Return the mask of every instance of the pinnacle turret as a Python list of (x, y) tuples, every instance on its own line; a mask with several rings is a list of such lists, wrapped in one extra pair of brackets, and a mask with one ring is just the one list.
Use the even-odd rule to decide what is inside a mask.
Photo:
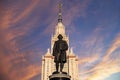
[(58, 19), (58, 22), (62, 22), (62, 4), (60, 2), (58, 7), (59, 7)]

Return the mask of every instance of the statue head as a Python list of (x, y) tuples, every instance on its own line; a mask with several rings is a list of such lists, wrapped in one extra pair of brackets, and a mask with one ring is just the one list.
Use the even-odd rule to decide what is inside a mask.
[(59, 41), (60, 40), (64, 37), (60, 34), (58, 36)]

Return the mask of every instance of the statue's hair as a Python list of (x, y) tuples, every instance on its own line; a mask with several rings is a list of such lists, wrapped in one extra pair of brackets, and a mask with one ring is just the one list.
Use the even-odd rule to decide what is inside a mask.
[(58, 39), (62, 39), (63, 37), (60, 33), (58, 36)]

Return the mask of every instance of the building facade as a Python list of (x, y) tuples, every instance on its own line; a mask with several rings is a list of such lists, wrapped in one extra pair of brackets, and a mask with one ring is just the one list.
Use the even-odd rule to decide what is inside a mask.
[[(49, 76), (52, 75), (53, 72), (56, 71), (54, 60), (54, 57), (52, 55), (53, 46), (55, 41), (59, 39), (57, 38), (60, 33), (63, 37), (63, 41), (64, 39), (68, 44), (69, 47), (69, 38), (66, 34), (65, 30), (65, 26), (63, 25), (62, 18), (61, 7), (59, 7), (58, 22), (55, 28), (55, 32), (53, 36), (51, 38), (51, 48), (49, 49), (48, 50), (45, 55), (42, 56), (42, 67), (41, 80), (49, 80)], [(78, 57), (76, 56), (75, 55), (72, 49), (72, 47), (70, 50), (70, 47), (67, 51), (67, 61), (64, 66), (63, 71), (66, 72), (71, 76), (71, 80), (77, 80), (79, 79), (78, 76), (79, 78), (78, 74), (79, 74), (78, 70), (79, 72), (78, 67)]]

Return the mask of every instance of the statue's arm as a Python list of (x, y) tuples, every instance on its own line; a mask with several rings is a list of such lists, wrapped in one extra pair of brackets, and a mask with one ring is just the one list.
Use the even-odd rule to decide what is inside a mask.
[(64, 46), (64, 50), (68, 50), (68, 45), (66, 41), (64, 41), (65, 45)]

